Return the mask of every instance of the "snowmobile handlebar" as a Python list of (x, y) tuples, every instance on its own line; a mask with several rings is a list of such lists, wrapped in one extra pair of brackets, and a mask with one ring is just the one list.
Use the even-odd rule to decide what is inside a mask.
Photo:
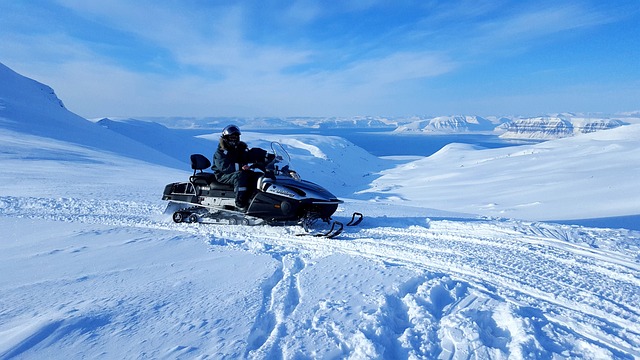
[(300, 177), (296, 171), (290, 169), (289, 164), (290, 158), (288, 154), (281, 144), (273, 141), (272, 146), (273, 153), (268, 153), (264, 150), (259, 148), (254, 148), (250, 149), (252, 159), (256, 160), (249, 165), (249, 170), (259, 170), (269, 177), (274, 177), (278, 175), (286, 176), (300, 181)]

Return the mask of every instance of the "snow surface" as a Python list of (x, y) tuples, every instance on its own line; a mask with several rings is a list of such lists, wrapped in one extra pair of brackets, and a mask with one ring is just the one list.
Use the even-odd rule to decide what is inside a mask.
[(372, 182), (370, 189), (360, 192), (375, 195), (376, 199), (384, 201), (396, 201), (468, 213), (533, 220), (552, 220), (600, 218), (640, 214), (640, 190), (637, 183), (640, 173), (640, 123), (617, 128), (536, 144), (494, 149), (483, 149), (465, 144), (450, 144), (431, 156), (396, 167), (382, 172), (382, 176)]
[[(160, 199), (165, 183), (187, 180), (189, 166), (167, 155), (161, 144), (134, 142), (139, 133), (122, 135), (137, 126), (118, 126), (118, 131), (75, 117), (54, 100), (53, 92), (0, 66), (0, 252), (0, 359), (100, 358), (111, 359), (233, 359), (237, 358), (282, 359), (496, 359), (543, 358), (631, 359), (640, 357), (640, 233), (634, 223), (640, 213), (639, 190), (633, 179), (639, 175), (638, 126), (632, 125), (538, 144), (498, 149), (452, 144), (430, 157), (421, 159), (377, 158), (341, 138), (307, 135), (242, 134), (249, 145), (266, 147), (269, 141), (280, 140), (290, 150), (294, 165), (304, 177), (324, 185), (345, 200), (334, 218), (345, 222), (353, 210), (365, 213), (365, 221), (334, 240), (300, 236), (301, 227), (260, 227), (175, 224), (163, 212), (165, 205)], [(629, 221), (619, 228), (597, 228), (538, 221), (548, 219), (601, 218), (624, 215)], [(149, 137), (166, 134), (164, 129), (143, 127)], [(210, 141), (212, 153), (216, 134), (195, 140)], [(188, 138), (176, 154), (191, 147)]]

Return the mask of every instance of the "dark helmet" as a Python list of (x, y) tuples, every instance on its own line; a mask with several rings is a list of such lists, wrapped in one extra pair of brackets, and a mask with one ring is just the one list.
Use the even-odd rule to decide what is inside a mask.
[(241, 135), (241, 132), (239, 128), (235, 125), (228, 125), (223, 129), (222, 136), (225, 137), (230, 135), (237, 134), (238, 136)]
[(240, 137), (241, 133), (239, 128), (235, 125), (228, 125), (223, 129), (222, 136), (221, 136), (223, 141), (225, 142), (227, 146), (232, 147), (236, 147), (240, 141)]

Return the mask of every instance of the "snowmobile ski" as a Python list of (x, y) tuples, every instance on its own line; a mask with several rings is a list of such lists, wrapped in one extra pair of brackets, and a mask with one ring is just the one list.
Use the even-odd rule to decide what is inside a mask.
[(334, 238), (341, 234), (344, 228), (344, 226), (341, 222), (337, 221), (330, 221), (331, 226), (328, 230), (320, 231), (314, 231), (307, 226), (303, 226), (306, 232), (302, 233), (296, 234), (296, 236), (306, 236), (317, 237), (330, 238)]
[(364, 216), (363, 215), (363, 214), (358, 212), (354, 212), (352, 215), (351, 220), (345, 225), (348, 226), (355, 226), (359, 225), (362, 221)]

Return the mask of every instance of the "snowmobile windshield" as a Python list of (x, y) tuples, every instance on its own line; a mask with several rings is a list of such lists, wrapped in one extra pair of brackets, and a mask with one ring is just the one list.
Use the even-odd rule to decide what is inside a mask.
[(290, 156), (289, 155), (281, 144), (277, 142), (272, 142), (271, 145), (272, 150), (275, 156), (275, 161), (276, 161), (280, 164), (280, 168), (284, 166), (289, 165), (290, 160)]
[(298, 174), (290, 168), (290, 157), (288, 153), (281, 144), (276, 142), (272, 142), (271, 147), (273, 152), (275, 156), (274, 160), (266, 167), (279, 175), (284, 175), (299, 180), (300, 178)]

